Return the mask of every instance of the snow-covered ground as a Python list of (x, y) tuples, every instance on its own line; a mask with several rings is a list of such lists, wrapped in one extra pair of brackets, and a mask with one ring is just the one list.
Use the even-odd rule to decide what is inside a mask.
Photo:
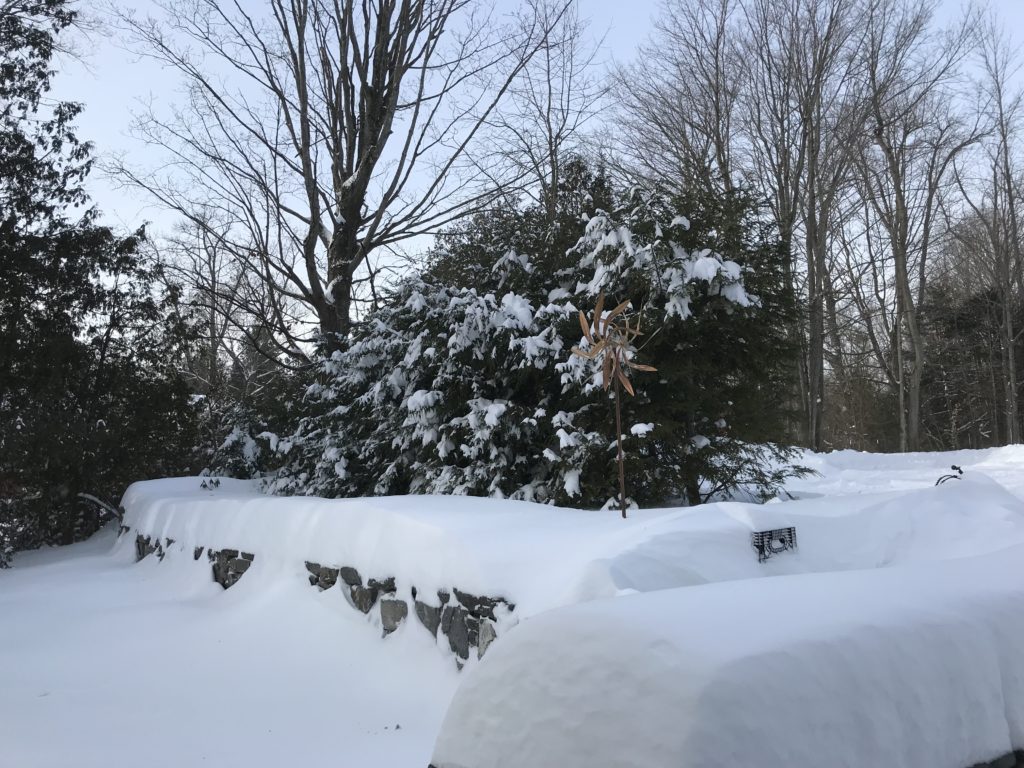
[[(115, 546), (112, 531), (76, 547), (19, 555), (11, 571), (0, 571), (0, 767), (244, 765), (252, 768), (322, 762), (340, 766), (426, 766), (443, 718), (459, 682), (480, 678), (511, 652), (517, 627), (480, 663), (459, 674), (450, 655), (412, 620), (384, 639), (374, 621), (340, 605), (339, 595), (309, 588), (302, 559), (352, 565), (371, 574), (384, 571), (421, 588), (452, 586), (510, 597), (520, 618), (579, 601), (653, 591), (645, 600), (669, 600), (668, 595), (701, 592), (688, 586), (717, 581), (725, 601), (753, 599), (744, 580), (759, 576), (891, 567), (892, 573), (942, 571), (945, 561), (1024, 545), (1024, 446), (987, 451), (887, 456), (842, 452), (803, 458), (821, 476), (794, 481), (788, 491), (800, 500), (767, 505), (720, 504), (693, 510), (645, 510), (624, 523), (610, 513), (576, 512), (510, 502), (419, 498), (333, 502), (299, 499), (283, 504), (254, 496), (243, 483), (200, 492), (193, 480), (137, 485), (126, 499), (130, 523), (181, 546), (235, 547), (257, 553), (253, 568), (228, 592), (209, 581), (209, 566), (188, 556), (136, 563), (128, 536)], [(749, 530), (768, 524), (796, 524), (801, 548), (759, 566), (749, 546)], [(757, 589), (770, 591), (789, 581), (822, 586), (860, 573), (759, 580)], [(954, 462), (964, 467), (968, 480), (933, 488), (934, 480)], [(528, 623), (532, 636), (546, 623), (583, 607), (556, 610)], [(836, 599), (836, 615), (857, 610), (855, 600)], [(627, 604), (618, 598), (588, 605)]]
[(966, 473), (983, 473), (1020, 498), (1024, 499), (1024, 444), (990, 449), (935, 453), (881, 454), (845, 450), (824, 454), (804, 452), (797, 461), (816, 471), (819, 475), (791, 481), (787, 489), (794, 495), (801, 497), (824, 495), (832, 496), (880, 491), (917, 489), (932, 486), (939, 476), (949, 473), (951, 465), (955, 464), (963, 468)]
[(196, 766), (263, 768), (290, 766), (425, 766), (443, 713), (460, 677), (450, 659), (441, 655), (419, 627), (403, 626), (382, 644), (379, 631), (353, 612), (332, 610), (329, 593), (318, 594), (300, 581), (241, 581), (228, 592), (207, 579), (196, 579), (189, 562), (149, 558), (138, 565), (127, 547), (110, 556), (114, 533), (107, 531), (90, 541), (61, 550), (22, 554), (12, 570), (0, 572), (0, 765), (4, 768), (192, 768)]

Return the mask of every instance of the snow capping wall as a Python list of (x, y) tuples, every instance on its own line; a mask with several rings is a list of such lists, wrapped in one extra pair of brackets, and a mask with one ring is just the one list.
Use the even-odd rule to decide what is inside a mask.
[[(891, 567), (949, 560), (1024, 544), (1024, 503), (978, 472), (970, 479), (917, 490), (863, 494), (762, 505), (725, 502), (690, 508), (636, 510), (626, 521), (615, 515), (506, 500), (443, 496), (419, 496), (334, 499), (265, 496), (253, 482), (222, 479), (211, 489), (201, 478), (178, 478), (134, 483), (123, 496), (124, 525), (136, 534), (137, 556), (185, 553), (199, 559), (204, 551), (218, 582), (227, 587), (243, 575), (257, 588), (261, 579), (300, 579), (337, 594), (389, 635), (401, 622), (419, 623), (461, 661), (483, 654), (493, 639), (521, 620), (558, 607), (602, 598), (728, 581), (762, 581), (764, 576)], [(792, 526), (798, 529), (800, 548), (760, 564), (749, 543), (752, 531)]]

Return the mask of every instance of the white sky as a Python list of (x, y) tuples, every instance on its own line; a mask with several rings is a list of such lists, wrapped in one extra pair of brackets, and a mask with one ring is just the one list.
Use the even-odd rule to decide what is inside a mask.
[[(92, 141), (99, 159), (112, 154), (126, 153), (128, 159), (146, 167), (146, 147), (130, 137), (128, 132), (133, 110), (138, 110), (140, 102), (151, 99), (163, 104), (175, 103), (178, 79), (152, 61), (139, 60), (118, 47), (116, 40), (95, 34), (84, 46), (85, 62), (61, 62), (62, 69), (55, 83), (55, 97), (82, 102), (86, 108), (78, 120), (80, 138)], [(630, 59), (637, 45), (647, 36), (659, 6), (659, 0), (580, 0), (580, 15), (589, 19), (594, 37), (606, 36), (603, 57), (609, 61)], [(151, 220), (159, 226), (169, 224), (167, 218), (137, 193), (118, 189), (97, 170), (89, 180), (89, 191), (110, 225), (132, 228)], [(1010, 32), (1024, 41), (1024, 0), (989, 0), (989, 4), (1005, 22)], [(124, 3), (143, 15), (152, 5), (150, 0), (137, 0)], [(952, 16), (961, 8), (960, 0), (944, 0), (944, 11)], [(499, 0), (510, 6), (517, 0)], [(254, 4), (262, 0), (243, 0)], [(83, 11), (88, 6), (80, 2)]]

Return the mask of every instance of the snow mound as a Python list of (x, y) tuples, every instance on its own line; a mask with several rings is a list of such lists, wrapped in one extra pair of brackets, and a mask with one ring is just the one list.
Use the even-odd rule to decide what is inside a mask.
[(1024, 498), (1024, 445), (1012, 445), (995, 448), (944, 452), (923, 452), (900, 454), (885, 454), (843, 450), (826, 453), (815, 453), (805, 449), (796, 462), (816, 471), (817, 475), (792, 479), (786, 485), (787, 491), (794, 496), (803, 497), (854, 494), (895, 490), (910, 490), (931, 486), (939, 476), (949, 473), (951, 465), (956, 464), (964, 469), (967, 477), (983, 474), (997, 481), (1017, 497)]
[(1024, 545), (979, 557), (882, 569), (721, 583), (578, 604), (535, 617), (512, 632), (470, 672), (456, 692), (436, 743), (432, 764), (438, 768), (571, 768), (756, 766), (760, 768), (817, 768), (821, 766), (899, 766), (903, 768), (959, 768), (994, 759), (1024, 745), (1024, 656), (1018, 650), (1024, 626)]
[[(175, 541), (173, 546), (191, 554), (192, 547), (231, 548), (256, 554), (256, 570), (280, 569), (305, 576), (303, 561), (352, 566), (369, 577), (394, 576), (400, 585), (426, 590), (458, 588), (477, 594), (506, 597), (517, 605), (517, 617), (585, 600), (713, 582), (802, 573), (871, 568), (970, 556), (1024, 543), (1024, 503), (990, 480), (973, 473), (971, 478), (921, 490), (806, 500), (772, 505), (721, 503), (692, 508), (637, 510), (625, 522), (615, 514), (559, 508), (517, 501), (445, 496), (414, 496), (331, 500), (312, 497), (274, 497), (260, 494), (253, 483), (224, 480), (216, 490), (202, 490), (196, 477), (134, 483), (123, 498), (126, 526), (144, 535)], [(800, 549), (759, 564), (750, 543), (751, 531), (795, 525)]]

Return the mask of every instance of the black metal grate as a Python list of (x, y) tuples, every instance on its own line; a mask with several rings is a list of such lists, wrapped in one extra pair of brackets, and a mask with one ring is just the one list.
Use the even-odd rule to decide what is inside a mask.
[(759, 562), (765, 562), (773, 555), (798, 548), (797, 547), (796, 527), (789, 527), (762, 531), (751, 532), (751, 545), (757, 553)]

